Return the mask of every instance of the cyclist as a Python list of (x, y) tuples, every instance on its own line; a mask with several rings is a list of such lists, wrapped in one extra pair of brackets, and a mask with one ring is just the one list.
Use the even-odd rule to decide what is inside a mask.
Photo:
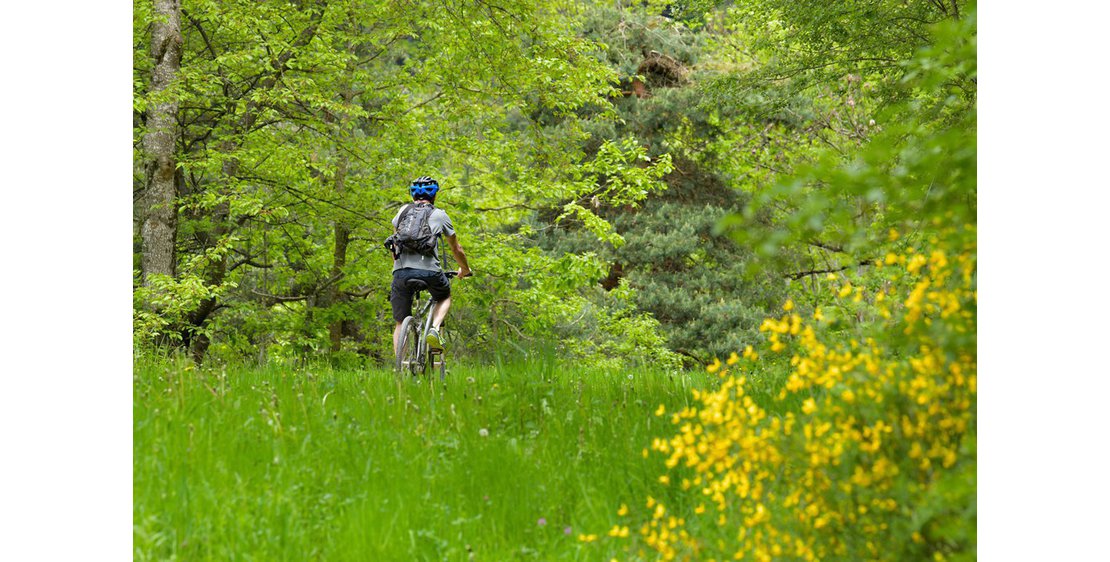
[[(434, 349), (442, 349), (439, 330), (451, 305), (449, 282), (441, 267), (438, 243), (430, 256), (394, 246), (393, 253), (394, 264), (390, 299), (395, 326), (393, 333), (394, 350), (396, 354), (403, 320), (412, 313), (413, 291), (406, 286), (407, 279), (419, 279), (425, 282), (432, 297), (438, 302), (432, 313), (432, 326), (427, 337), (428, 345)], [(437, 241), (441, 237), (445, 238), (459, 267), (456, 277), (465, 278), (472, 274), (465, 254), (458, 241), (452, 222), (445, 211), (434, 207), (427, 219), (428, 226)], [(438, 181), (428, 176), (421, 176), (410, 183), (409, 192), (414, 203), (404, 205), (392, 220), (395, 234), (402, 217), (406, 212), (422, 206), (434, 204), (439, 188)]]

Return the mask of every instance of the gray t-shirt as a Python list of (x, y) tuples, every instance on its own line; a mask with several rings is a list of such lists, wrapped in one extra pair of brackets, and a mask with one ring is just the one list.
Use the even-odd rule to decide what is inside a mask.
[[(410, 268), (434, 271), (442, 271), (439, 256), (439, 245), (437, 244), (435, 256), (427, 256), (407, 251), (403, 251), (399, 258), (394, 261), (393, 271), (404, 268)], [(435, 208), (428, 218), (428, 224), (431, 231), (437, 238), (444, 235), (455, 236), (455, 231), (451, 221), (446, 212), (441, 209)], [(401, 213), (411, 205), (403, 205), (391, 222), (396, 229)]]

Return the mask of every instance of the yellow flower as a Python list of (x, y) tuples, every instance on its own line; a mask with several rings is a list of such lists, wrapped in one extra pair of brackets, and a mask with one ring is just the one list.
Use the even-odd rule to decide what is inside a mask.
[(715, 358), (713, 363), (706, 367), (707, 372), (711, 373), (715, 373), (721, 368), (721, 363), (719, 359)]
[(783, 308), (784, 311), (789, 311), (793, 309), (794, 308), (794, 304), (791, 299), (787, 299), (782, 308)]
[(665, 410), (665, 405), (661, 404), (660, 404), (654, 415), (658, 417), (658, 416), (662, 416), (665, 414), (666, 408)]
[(732, 352), (729, 357), (727, 361), (728, 366), (729, 365), (735, 365), (738, 361), (739, 363), (740, 357), (734, 352)]
[(629, 527), (625, 526), (614, 525), (612, 529), (608, 532), (608, 536), (613, 537), (627, 537), (629, 533)]
[(844, 298), (851, 294), (853, 288), (851, 284), (849, 283), (841, 287), (838, 293), (838, 298)]
[(627, 505), (622, 503), (620, 507), (617, 512), (618, 516), (624, 516), (628, 514), (629, 510), (627, 506)]
[(597, 534), (580, 534), (578, 538), (580, 541), (588, 543), (597, 540)]
[(756, 353), (751, 345), (747, 345), (743, 351), (743, 357), (750, 360), (754, 361), (758, 358), (758, 354)]
[(942, 463), (945, 468), (949, 468), (956, 462), (957, 458), (956, 452), (951, 449), (946, 449)]
[(805, 414), (810, 414), (816, 411), (817, 407), (814, 398), (809, 398), (804, 401), (802, 409)]
[(915, 254), (910, 260), (910, 261), (906, 268), (910, 273), (916, 274), (927, 262), (926, 257), (920, 254)]

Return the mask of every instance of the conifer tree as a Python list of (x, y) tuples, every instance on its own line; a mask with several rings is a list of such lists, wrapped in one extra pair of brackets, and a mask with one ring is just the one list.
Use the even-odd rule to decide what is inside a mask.
[(703, 105), (697, 67), (708, 37), (704, 27), (695, 28), (673, 19), (636, 10), (598, 6), (584, 29), (587, 36), (608, 44), (607, 60), (620, 74), (624, 97), (615, 103), (619, 118), (594, 129), (588, 146), (600, 144), (601, 139), (628, 136), (646, 144), (651, 154), (671, 153), (675, 159), (674, 170), (664, 178), (667, 189), (649, 196), (640, 206), (608, 206), (601, 200), (602, 214), (625, 240), (621, 245), (599, 245), (570, 225), (547, 232), (540, 245), (556, 252), (596, 249), (608, 265), (608, 275), (599, 282), (608, 290), (625, 283), (634, 290), (636, 305), (659, 320), (670, 347), (694, 364), (741, 349), (757, 340), (759, 321), (780, 302), (784, 282), (767, 271), (754, 278), (748, 271), (753, 251), (715, 234), (716, 224), (728, 214), (741, 211), (748, 197), (706, 150), (710, 140), (724, 133), (732, 114)]

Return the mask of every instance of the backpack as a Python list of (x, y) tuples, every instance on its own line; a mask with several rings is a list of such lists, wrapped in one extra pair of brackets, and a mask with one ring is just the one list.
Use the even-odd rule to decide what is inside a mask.
[(417, 203), (408, 206), (399, 216), (396, 233), (392, 238), (396, 254), (404, 251), (429, 256), (435, 255), (438, 237), (432, 233), (429, 223), (430, 214), (436, 209), (429, 203)]

